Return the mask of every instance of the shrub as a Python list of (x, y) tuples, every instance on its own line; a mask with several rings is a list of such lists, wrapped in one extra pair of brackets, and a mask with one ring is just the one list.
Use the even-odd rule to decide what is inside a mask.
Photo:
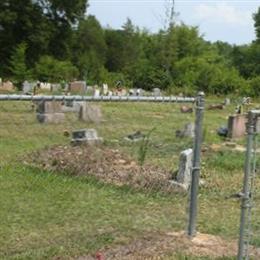
[(34, 71), (35, 77), (40, 80), (46, 82), (59, 82), (63, 80), (68, 81), (70, 81), (78, 77), (78, 70), (75, 66), (74, 67), (70, 61), (61, 61), (57, 60), (50, 56), (43, 56), (36, 65)]

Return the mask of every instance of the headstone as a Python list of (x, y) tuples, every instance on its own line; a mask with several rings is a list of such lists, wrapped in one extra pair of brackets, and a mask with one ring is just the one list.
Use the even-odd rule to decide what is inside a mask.
[(118, 88), (116, 91), (116, 95), (119, 96), (126, 96), (127, 94), (127, 90), (123, 88)]
[(136, 142), (144, 139), (145, 135), (142, 133), (140, 132), (142, 131), (137, 131), (132, 134), (130, 134), (126, 137), (124, 138), (127, 140), (132, 142)]
[(229, 116), (228, 121), (228, 137), (231, 138), (239, 138), (244, 136), (246, 132), (246, 126), (247, 118), (245, 114), (235, 114), (237, 115), (233, 115)]
[(259, 135), (260, 131), (260, 117), (257, 117), (256, 122), (256, 133), (258, 133)]
[(94, 97), (99, 97), (100, 95), (100, 89), (95, 89), (94, 92)]
[(136, 96), (136, 89), (129, 89), (129, 95), (132, 96)]
[(94, 95), (94, 87), (92, 86), (87, 86), (86, 89), (86, 94), (92, 96)]
[(142, 88), (138, 88), (136, 91), (136, 95), (139, 96), (143, 96), (145, 92)]
[(33, 83), (29, 83), (28, 81), (24, 81), (22, 85), (22, 90), (24, 94), (30, 93), (33, 89)]
[(161, 96), (161, 92), (160, 88), (153, 88), (153, 96), (157, 97)]
[(87, 122), (100, 123), (102, 119), (102, 113), (99, 105), (90, 104), (86, 102), (82, 102), (79, 109), (79, 120)]
[(41, 82), (40, 85), (40, 89), (47, 91), (51, 91), (52, 89), (52, 85), (50, 83), (44, 82), (46, 83)]
[(185, 124), (185, 125), (183, 130), (177, 130), (175, 133), (177, 138), (178, 137), (189, 137), (193, 138), (195, 135), (195, 127), (194, 123), (189, 123)]
[(184, 192), (188, 191), (189, 188), (191, 184), (191, 175), (192, 167), (193, 151), (192, 149), (188, 149), (183, 151), (182, 151), (179, 158), (179, 167), (176, 178), (175, 180), (170, 181), (170, 184), (174, 187), (176, 191), (184, 191)]
[(179, 160), (179, 169), (176, 178), (177, 182), (181, 183), (182, 184), (188, 189), (190, 185), (191, 181), (191, 177), (192, 161), (193, 151), (192, 149), (188, 149), (181, 152)]
[(69, 88), (69, 92), (73, 93), (74, 94), (80, 94), (82, 95), (86, 93), (86, 82), (84, 81), (73, 81), (75, 82), (71, 82)]
[(103, 140), (103, 139), (99, 137), (96, 130), (94, 129), (79, 129), (81, 130), (76, 130), (72, 132), (72, 139), (71, 143), (75, 145), (80, 144), (97, 144), (102, 142)]
[(65, 120), (65, 116), (63, 112), (62, 111), (62, 106), (61, 102), (55, 101), (41, 101), (37, 103), (37, 110), (36, 108), (37, 115), (37, 120), (41, 123), (61, 123)]
[(208, 109), (209, 110), (223, 110), (225, 106), (222, 104), (213, 104), (209, 106)]
[(103, 84), (102, 89), (102, 95), (106, 96), (108, 93), (108, 85), (107, 84)]
[(229, 98), (225, 98), (224, 103), (225, 106), (229, 106), (231, 103), (230, 99)]
[(3, 82), (1, 88), (1, 90), (9, 91), (13, 91), (15, 89), (13, 83), (10, 81), (5, 81), (7, 82)]
[(51, 84), (51, 91), (54, 91), (55, 92), (61, 89), (61, 84), (57, 83), (55, 84)]
[(184, 105), (180, 107), (180, 112), (183, 113), (193, 113), (193, 109), (194, 108), (190, 107)]

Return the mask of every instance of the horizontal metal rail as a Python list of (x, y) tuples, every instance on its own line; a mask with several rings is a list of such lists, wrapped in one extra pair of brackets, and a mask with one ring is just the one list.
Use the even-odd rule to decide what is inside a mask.
[(161, 96), (157, 97), (151, 96), (96, 96), (98, 97), (94, 96), (66, 95), (19, 95), (14, 94), (10, 95), (0, 95), (0, 101), (43, 101), (41, 100), (50, 101), (78, 101), (101, 102), (106, 102), (110, 101), (123, 102), (166, 102), (171, 103), (169, 102), (176, 103), (192, 103), (196, 101), (196, 98), (192, 97), (187, 97), (165, 96)]

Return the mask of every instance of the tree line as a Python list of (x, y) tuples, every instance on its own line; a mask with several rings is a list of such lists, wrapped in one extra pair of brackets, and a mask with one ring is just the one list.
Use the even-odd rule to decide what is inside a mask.
[(238, 46), (219, 41), (212, 43), (206, 40), (200, 35), (198, 27), (190, 26), (183, 23), (177, 24), (171, 22), (167, 28), (161, 30), (157, 33), (153, 33), (135, 26), (130, 19), (126, 20), (121, 29), (103, 28), (95, 17), (86, 13), (88, 5), (87, 0), (0, 0), (0, 77), (12, 79), (19, 87), (24, 80), (36, 80), (52, 82), (69, 81), (76, 79), (86, 80), (88, 85), (106, 83), (113, 87), (119, 80), (126, 87), (142, 88), (148, 90), (157, 87), (172, 93), (191, 94), (198, 90), (203, 90), (207, 93), (217, 95), (227, 94), (231, 93), (256, 96), (260, 94), (260, 6), (256, 13), (252, 15), (255, 27), (256, 39), (250, 44)]

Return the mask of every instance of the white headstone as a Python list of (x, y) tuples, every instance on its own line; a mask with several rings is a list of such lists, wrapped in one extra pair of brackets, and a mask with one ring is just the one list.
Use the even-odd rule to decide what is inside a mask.
[(33, 88), (33, 84), (28, 82), (29, 81), (24, 81), (22, 86), (22, 90), (24, 94), (31, 92)]
[(160, 88), (154, 88), (153, 91), (153, 96), (157, 97), (160, 96), (161, 96), (161, 92)]
[(105, 95), (105, 97), (108, 93), (108, 85), (107, 84), (103, 84), (102, 89), (102, 95)]
[(94, 93), (94, 97), (99, 97), (100, 95), (100, 90), (99, 89), (95, 89)]

